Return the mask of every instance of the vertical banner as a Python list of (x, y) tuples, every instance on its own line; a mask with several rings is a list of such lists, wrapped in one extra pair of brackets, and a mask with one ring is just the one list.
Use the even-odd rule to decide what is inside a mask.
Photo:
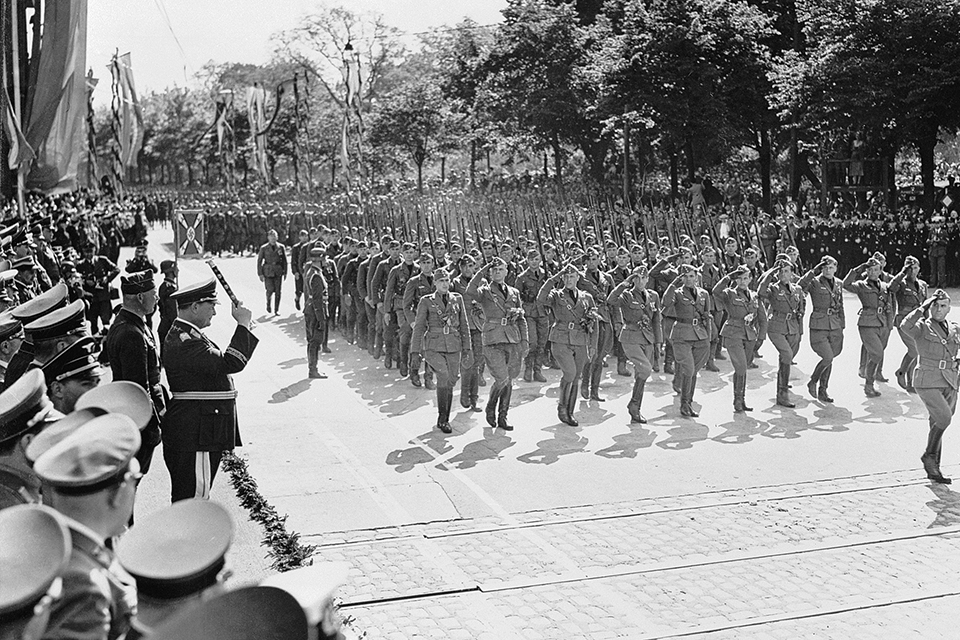
[(266, 90), (258, 83), (254, 83), (253, 87), (248, 87), (246, 97), (248, 118), (251, 132), (253, 163), (254, 167), (266, 183), (269, 179), (267, 163), (266, 140), (265, 128), (266, 124), (265, 112)]
[(182, 210), (176, 212), (175, 239), (176, 256), (182, 258), (202, 258), (204, 251), (205, 236), (204, 229), (204, 213), (200, 210)]
[(120, 103), (121, 127), (120, 126), (121, 161), (123, 167), (136, 167), (138, 155), (142, 147), (144, 134), (144, 126), (142, 109), (136, 91), (133, 76), (130, 53), (126, 53), (117, 58), (117, 67)]

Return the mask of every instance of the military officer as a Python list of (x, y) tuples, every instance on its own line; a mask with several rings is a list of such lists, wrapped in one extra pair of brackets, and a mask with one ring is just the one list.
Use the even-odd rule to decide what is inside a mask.
[(849, 271), (842, 284), (843, 288), (856, 294), (859, 298), (862, 306), (859, 317), (858, 326), (862, 344), (867, 349), (867, 360), (865, 368), (865, 383), (864, 390), (867, 397), (877, 397), (881, 394), (875, 387), (876, 373), (884, 351), (883, 335), (889, 324), (892, 302), (887, 283), (879, 280), (882, 268), (877, 260), (872, 258), (866, 262), (853, 268)]
[(399, 242), (386, 235), (381, 240), (381, 251), (372, 255), (369, 261), (366, 278), (366, 282), (368, 313), (368, 346), (370, 354), (374, 359), (378, 359), (383, 355), (384, 339), (384, 294), (388, 273), (397, 263), (400, 246)]
[[(711, 313), (713, 321), (711, 348), (704, 369), (713, 372), (720, 372), (714, 360), (725, 359), (721, 353), (722, 345), (722, 339), (720, 333), (723, 316), (723, 309), (711, 295)], [(717, 264), (717, 252), (711, 245), (701, 249), (701, 267), (700, 271), (701, 281), (700, 285), (708, 292), (712, 292), (722, 276), (721, 270)]]
[(92, 334), (98, 334), (101, 324), (105, 327), (109, 325), (112, 315), (112, 300), (116, 291), (110, 284), (120, 272), (115, 263), (105, 256), (101, 255), (94, 255), (94, 246), (87, 244), (83, 250), (84, 258), (78, 263), (76, 268), (83, 280), (84, 295), (89, 304), (87, 316), (90, 323), (90, 330)]
[(597, 349), (590, 353), (589, 369), (583, 371), (580, 390), (582, 398), (597, 401), (605, 401), (599, 394), (599, 386), (603, 372), (604, 360), (613, 348), (613, 325), (607, 299), (613, 288), (613, 283), (609, 276), (600, 269), (601, 257), (597, 249), (591, 249), (586, 252), (586, 267), (582, 277), (578, 280), (578, 287), (591, 295), (595, 303), (599, 322), (597, 326)]
[(745, 403), (748, 356), (753, 353), (754, 345), (757, 335), (757, 316), (760, 311), (758, 297), (749, 287), (753, 276), (749, 268), (741, 264), (722, 278), (714, 285), (712, 293), (726, 318), (720, 330), (734, 369), (733, 386), (734, 411), (738, 413), (754, 410)]
[(640, 410), (646, 381), (652, 373), (652, 364), (653, 354), (658, 351), (662, 341), (661, 312), (659, 296), (655, 291), (647, 289), (648, 275), (646, 266), (640, 265), (622, 282), (615, 287), (608, 296), (608, 304), (619, 311), (619, 320), (620, 328), (618, 338), (626, 355), (634, 365), (634, 383), (630, 400), (627, 406), (632, 422), (647, 423)]
[[(411, 352), (419, 359), (421, 354), (428, 367), (436, 372), (438, 413), (437, 428), (444, 433), (452, 433), (449, 422), (453, 396), (453, 389), (459, 377), (461, 366), (468, 368), (472, 365), (473, 354), (471, 345), (470, 328), (466, 312), (466, 304), (460, 294), (450, 291), (451, 281), (450, 274), (443, 269), (431, 274), (437, 291), (421, 296), (418, 302), (412, 333)], [(421, 256), (421, 268), (424, 264), (424, 257), (430, 265), (432, 256)]]
[(890, 293), (894, 296), (896, 305), (896, 315), (894, 324), (907, 350), (896, 373), (896, 378), (899, 385), (910, 393), (914, 392), (912, 379), (917, 357), (916, 344), (908, 334), (900, 329), (900, 325), (907, 314), (921, 304), (928, 296), (928, 287), (926, 282), (918, 278), (920, 267), (919, 259), (908, 255), (901, 270), (888, 284)]
[(308, 253), (309, 261), (304, 265), (302, 271), (304, 302), (303, 308), (307, 343), (308, 377), (312, 379), (323, 379), (328, 377), (318, 371), (319, 354), (323, 345), (326, 341), (326, 335), (328, 331), (327, 316), (328, 308), (327, 300), (329, 295), (327, 281), (323, 274), (321, 264), (327, 260), (325, 251), (320, 247), (312, 247)]
[(787, 257), (782, 255), (778, 259), (773, 267), (762, 275), (757, 297), (766, 301), (768, 317), (768, 335), (778, 352), (778, 370), (776, 404), (788, 408), (795, 408), (795, 404), (790, 398), (789, 385), (791, 365), (798, 351), (802, 333), (802, 324), (805, 311), (803, 290), (793, 282), (793, 264)]
[(476, 272), (476, 260), (470, 254), (465, 254), (460, 258), (459, 265), (460, 274), (452, 282), (451, 289), (462, 296), (466, 307), (470, 330), (471, 350), (474, 356), (470, 366), (462, 366), (462, 372), (460, 402), (462, 407), (474, 411), (481, 411), (477, 405), (479, 390), (480, 364), (483, 359), (483, 344), (482, 339), (484, 320), (482, 308), (473, 298), (468, 296), (466, 292), (470, 281)]
[(19, 504), (40, 503), (40, 481), (29, 463), (25, 450), (31, 442), (48, 424), (48, 420), (59, 418), (45, 392), (46, 385), (42, 372), (34, 370), (25, 374), (0, 395), (0, 510)]
[(229, 374), (240, 372), (245, 368), (259, 341), (250, 331), (251, 312), (242, 305), (233, 305), (232, 313), (237, 325), (228, 348), (222, 352), (201, 330), (210, 325), (216, 312), (216, 280), (212, 279), (183, 287), (172, 296), (178, 306), (178, 317), (166, 338), (164, 366), (172, 396), (161, 425), (164, 461), (170, 473), (172, 502), (195, 497), (207, 498), (223, 453), (241, 444), (236, 413), (236, 392)]
[[(411, 243), (404, 243), (400, 249), (400, 261), (390, 268), (386, 280), (383, 300), (385, 323), (384, 333), (385, 359), (385, 368), (390, 369), (395, 362), (402, 378), (409, 374), (409, 338), (412, 327), (406, 321), (406, 315), (404, 311), (404, 293), (407, 283), (415, 274), (417, 269), (415, 262), (418, 252), (416, 246)], [(412, 381), (415, 386), (419, 386), (419, 371)]]
[(815, 266), (804, 274), (797, 284), (809, 294), (812, 309), (809, 321), (810, 334), (809, 338), (810, 346), (820, 358), (812, 374), (807, 386), (809, 394), (822, 402), (830, 403), (834, 400), (828, 394), (828, 387), (833, 361), (843, 350), (843, 331), (845, 327), (845, 319), (842, 295), (842, 283), (835, 275), (838, 264), (836, 259), (827, 255)]
[(278, 235), (276, 231), (271, 229), (267, 235), (268, 241), (259, 248), (257, 259), (257, 272), (258, 276), (265, 286), (266, 298), (266, 306), (267, 314), (271, 313), (271, 302), (275, 301), (273, 307), (274, 315), (279, 314), (279, 307), (282, 290), (282, 282), (286, 275), (287, 269), (287, 259), (285, 246), (278, 242)]
[(41, 289), (36, 277), (36, 263), (32, 255), (28, 254), (13, 261), (12, 268), (16, 270), (17, 274), (13, 280), (13, 285), (17, 293), (17, 302), (21, 304), (32, 299), (41, 293)]
[[(494, 379), (486, 407), (486, 420), (491, 427), (497, 427), (507, 431), (514, 430), (507, 420), (512, 391), (512, 380), (520, 374), (522, 360), (529, 348), (527, 324), (523, 314), (522, 303), (518, 291), (506, 284), (507, 266), (501, 258), (493, 258), (472, 277), (467, 288), (467, 295), (475, 299), (482, 308), (485, 319), (482, 334), (484, 357)], [(483, 284), (488, 275), (491, 281)]]
[(540, 289), (548, 277), (542, 266), (542, 258), (537, 250), (533, 249), (527, 252), (527, 267), (517, 275), (516, 285), (521, 297), (529, 334), (530, 352), (527, 356), (523, 377), (525, 382), (546, 382), (541, 369), (546, 357), (547, 333), (549, 319), (541, 305), (537, 303), (537, 297)]
[(2, 387), (9, 363), (20, 348), (24, 338), (22, 323), (8, 312), (0, 313), (0, 389)]
[(679, 268), (679, 274), (667, 288), (663, 297), (664, 314), (670, 313), (675, 319), (669, 338), (673, 342), (677, 368), (677, 385), (680, 390), (680, 414), (685, 417), (699, 417), (692, 405), (698, 372), (706, 362), (710, 346), (712, 319), (710, 308), (709, 293), (697, 285), (698, 276), (696, 268), (688, 264), (682, 264)]
[[(418, 262), (419, 272), (408, 279), (403, 288), (402, 307), (397, 314), (400, 327), (399, 340), (401, 359), (405, 356), (409, 364), (409, 373), (411, 381), (414, 386), (420, 386), (420, 367), (425, 354), (423, 350), (417, 352), (417, 357), (411, 356), (411, 338), (419, 306), (419, 301), (424, 297), (433, 293), (435, 284), (434, 271), (435, 260), (432, 254), (426, 252), (421, 254)], [(424, 367), (424, 376), (423, 383), (427, 389), (434, 389), (434, 376), (433, 371), (428, 362)]]
[(163, 347), (166, 335), (176, 318), (176, 303), (170, 298), (177, 288), (178, 266), (175, 261), (166, 260), (161, 262), (160, 269), (164, 278), (158, 289), (158, 305), (160, 316), (157, 335), (160, 342), (160, 359), (163, 359)]
[(308, 261), (311, 244), (309, 238), (309, 234), (307, 230), (301, 229), (298, 235), (298, 242), (291, 247), (290, 266), (291, 272), (294, 278), (295, 286), (295, 308), (300, 311), (300, 300), (303, 293), (303, 286), (302, 273), (304, 264)]
[(952, 479), (944, 477), (940, 468), (943, 435), (949, 425), (956, 410), (958, 382), (958, 352), (960, 348), (960, 326), (946, 320), (950, 307), (950, 298), (942, 289), (938, 289), (919, 306), (910, 312), (900, 324), (900, 328), (915, 341), (918, 357), (912, 385), (928, 410), (930, 424), (926, 448), (921, 458), (927, 477), (937, 483), (950, 484)]

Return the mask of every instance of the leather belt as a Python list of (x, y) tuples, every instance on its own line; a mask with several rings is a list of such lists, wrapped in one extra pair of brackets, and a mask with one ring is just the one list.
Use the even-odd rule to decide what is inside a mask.
[(236, 399), (238, 394), (237, 390), (229, 390), (227, 391), (203, 391), (181, 392), (173, 392), (171, 397), (175, 400), (193, 400), (202, 401), (225, 400), (232, 400)]
[(918, 364), (918, 368), (932, 370), (955, 370), (959, 367), (957, 361), (953, 360), (946, 360), (932, 361), (928, 362), (921, 359)]
[(694, 326), (698, 326), (700, 324), (700, 320), (697, 318), (675, 318), (675, 321), (685, 324), (689, 324)]

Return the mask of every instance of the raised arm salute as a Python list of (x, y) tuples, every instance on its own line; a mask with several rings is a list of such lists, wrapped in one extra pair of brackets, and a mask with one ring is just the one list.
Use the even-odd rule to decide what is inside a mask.
[(809, 294), (812, 308), (809, 323), (810, 334), (809, 339), (811, 348), (821, 358), (815, 367), (807, 386), (809, 394), (822, 402), (832, 403), (833, 399), (828, 395), (828, 387), (833, 361), (843, 350), (843, 332), (845, 325), (845, 319), (842, 296), (842, 283), (835, 275), (837, 267), (837, 260), (827, 254), (815, 267), (811, 269), (799, 280), (798, 285)]
[(632, 422), (647, 423), (640, 411), (645, 384), (651, 374), (653, 355), (662, 343), (661, 308), (659, 297), (655, 291), (647, 289), (648, 275), (646, 266), (642, 265), (632, 271), (630, 275), (609, 294), (607, 301), (610, 306), (619, 310), (622, 318), (622, 327), (619, 334), (619, 340), (625, 354), (634, 365), (634, 384), (630, 401), (627, 406)]
[(885, 347), (884, 338), (885, 328), (889, 330), (888, 319), (890, 298), (887, 284), (880, 280), (881, 264), (872, 258), (866, 262), (851, 269), (843, 281), (844, 288), (858, 295), (862, 306), (859, 316), (858, 325), (861, 341), (867, 356), (864, 369), (865, 384), (864, 389), (866, 397), (877, 397), (881, 394), (875, 387), (876, 375)]

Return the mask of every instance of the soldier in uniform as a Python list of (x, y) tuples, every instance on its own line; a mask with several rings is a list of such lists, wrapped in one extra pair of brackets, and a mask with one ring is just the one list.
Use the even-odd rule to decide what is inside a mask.
[[(715, 362), (718, 359), (724, 359), (721, 352), (722, 346), (721, 330), (723, 317), (723, 309), (711, 295), (711, 313), (713, 321), (711, 348), (708, 357), (705, 369), (712, 372), (720, 372)], [(701, 259), (702, 265), (700, 270), (701, 286), (710, 293), (714, 290), (722, 275), (720, 269), (717, 265), (717, 259), (716, 250), (711, 246), (707, 246), (701, 252)]]
[(156, 310), (158, 298), (152, 271), (146, 270), (121, 277), (121, 292), (123, 296), (123, 304), (108, 332), (103, 345), (104, 359), (111, 367), (113, 381), (127, 381), (135, 383), (146, 391), (151, 401), (152, 416), (146, 428), (141, 432), (142, 444), (137, 456), (143, 475), (149, 472), (154, 449), (160, 442), (160, 420), (166, 410), (166, 396), (161, 385), (161, 373), (158, 352), (152, 333), (144, 320)]
[[(48, 395), (55, 409), (62, 414), (67, 414), (73, 411), (79, 399), (89, 391), (99, 386), (102, 374), (99, 364), (98, 357), (100, 351), (98, 341), (87, 335), (64, 349), (40, 367), (45, 377)], [(145, 451), (146, 456), (152, 455), (152, 447), (148, 445)], [(156, 437), (159, 441), (159, 432)]]
[[(491, 427), (497, 427), (507, 431), (514, 430), (507, 420), (512, 391), (512, 380), (521, 374), (522, 360), (529, 348), (527, 324), (523, 314), (522, 303), (518, 291), (505, 283), (507, 265), (501, 258), (494, 258), (473, 276), (467, 288), (467, 295), (475, 299), (482, 308), (485, 320), (482, 334), (484, 357), (494, 379), (486, 407), (486, 420)], [(488, 275), (491, 280), (487, 283), (481, 283)]]
[(37, 370), (27, 373), (0, 395), (0, 510), (20, 504), (39, 504), (41, 500), (41, 482), (33, 470), (26, 455), (26, 449), (36, 435), (48, 426), (48, 420), (59, 417), (53, 410), (53, 406), (46, 394), (46, 387), (43, 373)]
[(295, 306), (296, 310), (300, 310), (300, 300), (303, 293), (303, 284), (302, 277), (303, 266), (307, 261), (309, 257), (309, 235), (307, 230), (301, 229), (298, 236), (298, 242), (291, 247), (290, 265), (290, 269), (294, 279), (295, 287)]
[[(417, 356), (412, 356), (410, 345), (419, 307), (419, 303), (422, 298), (434, 292), (434, 258), (429, 252), (425, 252), (420, 255), (418, 266), (420, 272), (410, 277), (403, 288), (402, 304), (401, 308), (397, 313), (399, 328), (399, 348), (401, 361), (406, 360), (409, 364), (409, 373), (411, 381), (414, 386), (420, 386), (419, 372), (424, 354), (422, 350), (416, 352)], [(424, 367), (424, 378), (423, 382), (427, 389), (434, 389), (433, 371), (428, 362)]]
[(859, 317), (858, 326), (862, 344), (867, 349), (867, 360), (865, 368), (865, 383), (864, 390), (867, 397), (877, 397), (881, 394), (875, 387), (876, 373), (884, 351), (883, 338), (885, 328), (889, 326), (889, 317), (891, 313), (891, 298), (887, 284), (879, 279), (882, 269), (879, 262), (872, 258), (866, 262), (853, 268), (848, 273), (843, 282), (843, 288), (856, 294), (859, 298), (862, 306)]
[(931, 223), (927, 238), (927, 243), (929, 247), (930, 273), (930, 284), (934, 287), (947, 287), (947, 271), (946, 264), (948, 252), (949, 238), (948, 230), (944, 226), (944, 216), (936, 215), (931, 218)]
[(572, 264), (568, 264), (555, 275), (547, 279), (540, 287), (536, 300), (542, 308), (551, 312), (553, 319), (549, 332), (552, 352), (562, 372), (558, 401), (558, 417), (560, 421), (571, 426), (580, 426), (574, 415), (576, 404), (578, 378), (586, 371), (590, 361), (590, 356), (597, 348), (597, 326), (599, 318), (593, 296), (577, 287), (582, 275)]
[(706, 362), (710, 346), (712, 319), (708, 292), (697, 286), (698, 275), (696, 270), (692, 265), (684, 264), (679, 267), (679, 274), (667, 288), (663, 297), (664, 313), (670, 312), (675, 321), (671, 330), (669, 338), (673, 342), (677, 368), (677, 385), (680, 390), (680, 414), (685, 417), (698, 417), (692, 406), (698, 372)]
[(895, 297), (896, 310), (895, 326), (907, 350), (896, 373), (897, 382), (904, 389), (913, 394), (915, 390), (912, 384), (913, 372), (916, 364), (917, 356), (916, 344), (909, 334), (899, 328), (905, 316), (927, 299), (928, 287), (926, 282), (918, 278), (920, 267), (919, 260), (913, 256), (908, 256), (904, 262), (903, 268), (889, 283), (889, 292)]
[(21, 304), (32, 299), (41, 293), (41, 289), (37, 280), (35, 271), (36, 265), (33, 256), (28, 254), (13, 261), (12, 266), (18, 273), (13, 280), (13, 286), (17, 293), (17, 304)]
[(265, 286), (266, 296), (266, 306), (267, 314), (271, 313), (271, 300), (275, 301), (273, 308), (274, 314), (279, 314), (279, 307), (282, 290), (282, 282), (286, 275), (287, 269), (287, 260), (285, 246), (278, 242), (278, 235), (276, 231), (271, 229), (267, 235), (268, 241), (259, 248), (257, 259), (257, 272), (258, 276)]
[[(632, 268), (643, 263), (642, 257), (634, 266), (631, 266), (631, 255), (626, 247), (619, 247), (616, 252), (613, 268), (609, 270), (608, 274), (614, 287), (620, 284), (630, 276)], [(629, 377), (632, 375), (627, 367), (627, 357), (619, 340), (620, 328), (616, 323), (616, 319), (614, 319), (614, 341), (613, 350), (614, 354), (617, 358), (617, 375), (625, 377)]]
[(326, 341), (329, 328), (327, 321), (329, 288), (327, 281), (323, 273), (323, 265), (328, 259), (324, 250), (320, 247), (314, 247), (309, 250), (309, 260), (302, 269), (304, 300), (304, 310), (305, 331), (307, 339), (308, 378), (313, 379), (322, 379), (328, 377), (318, 371), (319, 354)]
[(482, 331), (484, 323), (482, 308), (475, 300), (466, 293), (470, 281), (476, 273), (476, 260), (470, 254), (465, 254), (460, 258), (459, 265), (460, 274), (452, 281), (451, 289), (462, 296), (466, 307), (470, 331), (471, 351), (474, 357), (467, 367), (462, 361), (460, 404), (464, 408), (479, 411), (478, 402), (480, 367), (483, 352)]
[(580, 390), (582, 398), (597, 401), (605, 401), (599, 394), (599, 385), (602, 377), (604, 360), (613, 348), (613, 327), (607, 299), (614, 286), (609, 276), (600, 269), (601, 257), (596, 250), (592, 249), (586, 252), (586, 268), (578, 283), (580, 289), (590, 294), (594, 300), (599, 321), (597, 328), (597, 349), (591, 352), (592, 357), (588, 363), (589, 369), (584, 369)]
[(157, 336), (160, 342), (160, 359), (162, 362), (165, 337), (176, 318), (176, 302), (170, 297), (177, 289), (178, 266), (175, 261), (166, 260), (161, 262), (160, 269), (164, 278), (158, 289), (158, 307), (160, 315)]
[(8, 312), (4, 312), (0, 317), (0, 389), (2, 387), (9, 363), (20, 348), (24, 338), (22, 323), (14, 317)]
[(89, 304), (87, 317), (90, 323), (91, 333), (95, 335), (100, 331), (100, 322), (105, 328), (109, 325), (112, 315), (112, 308), (113, 288), (109, 285), (120, 272), (119, 268), (105, 256), (99, 255), (94, 256), (94, 246), (86, 245), (83, 250), (84, 258), (78, 263), (77, 270), (82, 277), (86, 300)]
[(62, 597), (54, 606), (45, 638), (105, 638), (109, 640), (122, 639), (130, 628), (130, 620), (136, 610), (136, 591), (133, 579), (116, 562), (114, 554), (107, 546), (107, 540), (124, 532), (134, 509), (136, 484), (141, 475), (135, 455), (140, 446), (140, 433), (133, 421), (122, 414), (108, 413), (86, 422), (37, 458), (33, 468), (44, 483), (44, 500), (63, 515), (70, 530), (72, 545), (69, 563), (63, 575), (64, 588)]
[[(790, 400), (789, 387), (791, 365), (798, 351), (802, 334), (802, 324), (805, 311), (805, 300), (803, 290), (793, 282), (793, 263), (784, 256), (779, 258), (774, 266), (765, 273), (761, 279), (758, 296), (767, 302), (768, 314), (768, 334), (778, 353), (778, 370), (776, 404), (788, 408), (793, 408), (797, 405)], [(777, 282), (773, 283), (775, 277)]]
[[(375, 333), (372, 337), (371, 343), (374, 347), (373, 358), (378, 359), (386, 348), (385, 368), (391, 368), (391, 364), (397, 356), (395, 352), (396, 326), (394, 322), (390, 322), (388, 307), (393, 301), (386, 298), (386, 290), (389, 273), (399, 262), (400, 243), (394, 240), (387, 240), (386, 250), (380, 255), (371, 258), (370, 270), (368, 274), (368, 293), (375, 311)], [(402, 285), (399, 292), (402, 297)]]
[[(409, 374), (409, 341), (410, 331), (400, 325), (407, 325), (404, 309), (404, 291), (409, 280), (415, 275), (417, 252), (415, 245), (405, 242), (401, 247), (400, 261), (396, 263), (382, 262), (378, 267), (378, 272), (390, 264), (385, 283), (383, 302), (384, 326), (385, 368), (390, 369), (395, 362), (402, 378)], [(417, 376), (411, 378), (414, 386), (419, 386), (419, 370)]]
[(823, 402), (829, 403), (833, 402), (827, 390), (834, 359), (842, 352), (845, 323), (842, 294), (842, 283), (835, 275), (837, 267), (837, 260), (828, 254), (814, 267), (805, 273), (797, 283), (810, 297), (812, 309), (809, 321), (810, 337), (810, 346), (820, 358), (814, 369), (807, 387), (811, 396)]
[(655, 291), (647, 289), (648, 275), (646, 266), (640, 265), (622, 282), (615, 287), (608, 297), (608, 305), (619, 310), (618, 321), (614, 324), (620, 324), (618, 335), (619, 341), (626, 355), (634, 365), (634, 383), (630, 400), (627, 406), (631, 421), (643, 424), (646, 420), (640, 411), (646, 382), (652, 372), (652, 363), (653, 355), (659, 348), (662, 341), (661, 313), (659, 296)]
[(745, 403), (748, 356), (752, 354), (757, 334), (756, 323), (759, 306), (757, 295), (752, 292), (749, 285), (753, 275), (745, 265), (741, 265), (720, 279), (714, 286), (712, 292), (726, 319), (720, 330), (734, 369), (733, 380), (733, 399), (734, 411), (738, 413), (754, 410)]
[(124, 270), (127, 273), (135, 273), (143, 271), (149, 271), (154, 274), (158, 272), (158, 267), (148, 258), (147, 251), (148, 243), (145, 239), (140, 242), (135, 249), (135, 253), (134, 257), (128, 260)]
[[(422, 296), (418, 301), (412, 333), (411, 351), (418, 360), (422, 356), (428, 367), (436, 372), (437, 379), (438, 429), (447, 434), (452, 432), (449, 422), (453, 396), (453, 388), (458, 380), (461, 366), (468, 368), (472, 365), (473, 354), (465, 303), (461, 295), (450, 291), (451, 281), (449, 273), (442, 269), (435, 273), (428, 267), (436, 286), (436, 291)], [(421, 268), (432, 263), (432, 256), (426, 254), (421, 257)]]
[[(24, 327), (50, 313), (65, 306), (67, 302), (68, 288), (64, 283), (60, 283), (31, 301), (17, 306), (9, 312), (14, 319), (19, 320)], [(34, 346), (29, 335), (25, 331), (22, 343), (9, 362), (4, 373), (4, 388), (8, 387), (22, 375), (30, 367), (34, 357)]]
[(161, 425), (164, 459), (171, 476), (172, 502), (195, 497), (207, 498), (223, 453), (241, 445), (236, 412), (236, 393), (230, 375), (244, 370), (259, 341), (250, 331), (251, 312), (241, 305), (235, 305), (231, 311), (237, 325), (228, 348), (223, 352), (200, 331), (210, 325), (216, 312), (216, 281), (212, 278), (207, 281), (183, 287), (172, 296), (178, 306), (178, 317), (166, 337), (164, 366), (172, 395)]
[(542, 373), (541, 368), (545, 360), (548, 324), (549, 320), (545, 311), (541, 305), (537, 303), (537, 297), (540, 289), (547, 278), (547, 273), (541, 268), (542, 258), (537, 250), (530, 250), (527, 255), (527, 268), (519, 273), (516, 282), (516, 287), (520, 294), (527, 323), (530, 346), (530, 351), (527, 355), (523, 377), (525, 382), (538, 382), (543, 383), (547, 381)]
[(926, 449), (920, 458), (929, 479), (942, 484), (951, 484), (951, 479), (944, 477), (940, 468), (943, 435), (952, 420), (957, 404), (958, 374), (958, 352), (960, 348), (960, 326), (946, 320), (950, 307), (950, 298), (941, 288), (919, 306), (910, 312), (899, 325), (916, 343), (918, 358), (912, 385), (928, 410), (930, 423)]

